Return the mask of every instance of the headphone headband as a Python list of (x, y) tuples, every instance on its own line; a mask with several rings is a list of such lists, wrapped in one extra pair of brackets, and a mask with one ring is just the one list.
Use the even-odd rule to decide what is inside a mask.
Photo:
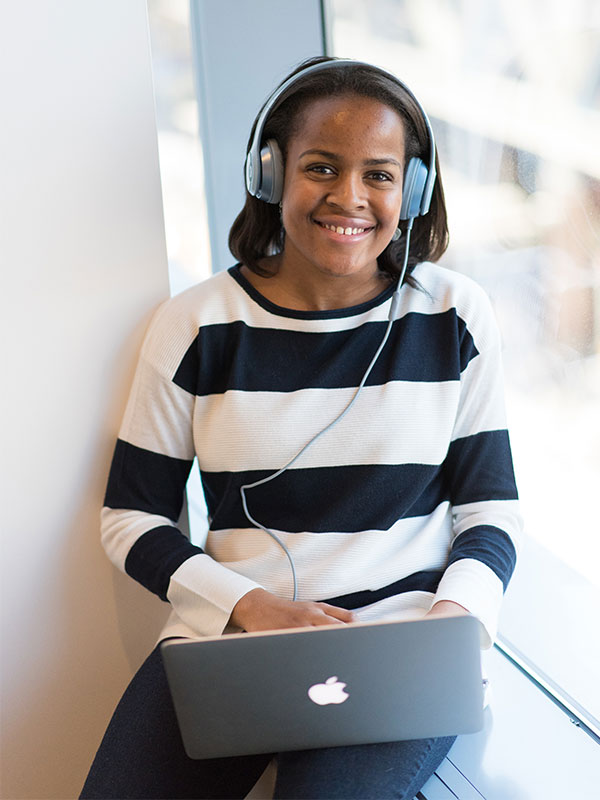
[[(417, 204), (410, 202), (403, 219), (426, 214), (429, 209), (436, 177), (435, 154), (435, 140), (430, 121), (424, 109), (410, 88), (391, 73), (381, 68), (365, 62), (348, 59), (337, 59), (310, 65), (290, 77), (270, 95), (257, 119), (253, 138), (246, 160), (245, 168), (246, 188), (251, 195), (269, 202), (279, 202), (283, 175), (276, 162), (280, 156), (270, 150), (261, 157), (261, 145), (264, 128), (269, 115), (274, 109), (282, 97), (302, 78), (309, 74), (323, 71), (342, 66), (366, 67), (384, 75), (401, 87), (414, 101), (421, 114), (427, 130), (429, 141), (429, 163), (426, 167), (419, 159), (411, 159), (406, 173), (417, 171), (422, 180)], [(263, 184), (263, 165), (270, 172), (268, 180), (271, 188), (265, 191)], [(418, 161), (418, 165), (411, 163)]]

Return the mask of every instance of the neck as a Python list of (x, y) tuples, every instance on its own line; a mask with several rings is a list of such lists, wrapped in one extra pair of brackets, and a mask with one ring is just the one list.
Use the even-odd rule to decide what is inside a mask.
[(329, 275), (316, 272), (313, 274), (299, 273), (286, 263), (285, 259), (279, 255), (265, 258), (261, 265), (272, 274), (268, 277), (262, 277), (242, 266), (242, 272), (249, 282), (269, 300), (282, 307), (302, 311), (325, 311), (351, 307), (373, 299), (389, 285), (391, 279), (375, 267), (350, 276), (340, 275)]

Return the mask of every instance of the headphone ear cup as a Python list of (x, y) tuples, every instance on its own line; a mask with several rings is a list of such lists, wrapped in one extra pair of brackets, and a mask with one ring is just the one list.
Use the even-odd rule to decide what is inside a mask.
[(413, 219), (421, 214), (424, 190), (427, 181), (428, 173), (428, 169), (422, 160), (415, 157), (410, 160), (405, 172), (403, 188), (403, 194), (400, 215), (401, 220)]
[(275, 139), (269, 139), (261, 149), (260, 153), (261, 167), (261, 178), (256, 197), (266, 202), (274, 204), (279, 203), (282, 197), (284, 173), (283, 158), (281, 151)]

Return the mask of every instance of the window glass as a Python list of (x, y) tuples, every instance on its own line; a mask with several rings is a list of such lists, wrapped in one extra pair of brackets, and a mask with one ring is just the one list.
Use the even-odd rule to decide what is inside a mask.
[[(201, 142), (199, 137), (198, 110), (193, 77), (189, 3), (185, 0), (148, 0), (148, 5), (161, 179), (170, 286), (172, 296), (209, 277), (212, 271)], [(189, 532), (194, 543), (202, 545), (207, 531), (207, 511), (196, 461), (186, 487)]]
[(329, 32), (334, 55), (363, 59), (387, 68), (409, 84), (430, 114), (440, 154), (450, 222), (451, 246), (442, 264), (473, 276), (490, 294), (503, 335), (507, 402), (516, 471), (529, 538), (520, 569), (510, 591), (501, 633), (568, 693), (600, 718), (600, 699), (594, 674), (598, 660), (600, 522), (593, 503), (600, 487), (600, 137), (600, 3), (583, 0), (505, 0), (331, 0)]
[(207, 219), (201, 143), (198, 132), (198, 110), (195, 93), (192, 66), (189, 3), (184, 0), (148, 0), (159, 151), (159, 155), (171, 293), (175, 294), (212, 274)]

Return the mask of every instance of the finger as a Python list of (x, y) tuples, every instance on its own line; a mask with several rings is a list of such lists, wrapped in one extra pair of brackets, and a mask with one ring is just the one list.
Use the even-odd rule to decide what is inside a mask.
[(319, 603), (319, 605), (327, 615), (343, 622), (348, 623), (356, 621), (356, 615), (351, 611), (338, 607), (324, 603)]

